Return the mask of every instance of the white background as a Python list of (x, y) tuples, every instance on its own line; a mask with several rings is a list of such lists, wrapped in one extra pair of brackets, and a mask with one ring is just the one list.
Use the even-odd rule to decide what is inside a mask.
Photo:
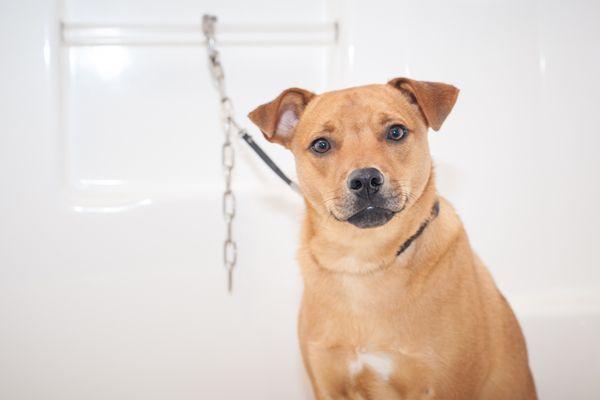
[[(0, 399), (308, 399), (312, 397), (299, 355), (295, 330), (301, 283), (294, 258), (303, 203), (274, 177), (243, 145), (238, 146), (235, 186), (239, 201), (235, 232), (240, 253), (234, 295), (227, 296), (221, 258), (223, 227), (221, 216), (220, 133), (216, 93), (210, 81), (202, 45), (78, 46), (62, 42), (60, 22), (84, 24), (196, 24), (205, 12), (215, 13), (229, 26), (305, 26), (300, 35), (310, 36), (314, 27), (339, 22), (339, 36), (335, 44), (329, 34), (317, 34), (322, 44), (256, 43), (238, 32), (221, 50), (229, 88), (239, 118), (251, 127), (244, 114), (292, 85), (318, 92), (402, 76), (453, 83), (462, 89), (457, 105), (441, 131), (430, 135), (440, 192), (456, 205), (474, 245), (520, 317), (527, 338), (533, 370), (542, 399), (597, 399), (600, 395), (600, 248), (598, 239), (600, 188), (598, 151), (600, 147), (600, 3), (593, 1), (315, 1), (292, 2), (270, 1), (12, 1), (0, 0)], [(283, 149), (267, 144), (253, 127), (252, 134), (287, 171), (293, 174), (293, 160)], [(279, 33), (266, 34), (273, 42)]]

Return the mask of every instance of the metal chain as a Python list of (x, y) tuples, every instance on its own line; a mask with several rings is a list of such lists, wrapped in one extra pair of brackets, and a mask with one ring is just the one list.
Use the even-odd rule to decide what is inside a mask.
[(216, 16), (204, 15), (202, 27), (206, 40), (210, 73), (220, 96), (221, 119), (224, 135), (224, 139), (222, 147), (222, 163), (224, 174), (225, 186), (222, 198), (222, 210), (226, 226), (226, 235), (223, 244), (223, 260), (227, 273), (227, 283), (228, 291), (231, 292), (233, 287), (233, 273), (237, 260), (237, 244), (233, 237), (232, 229), (236, 211), (236, 200), (232, 188), (232, 177), (235, 161), (234, 149), (231, 140), (232, 134), (236, 133), (241, 136), (246, 133), (235, 120), (232, 101), (226, 94), (225, 85), (225, 74), (220, 59), (220, 55), (216, 47), (215, 30)]
[(236, 122), (234, 115), (233, 105), (225, 90), (225, 75), (220, 59), (220, 55), (216, 47), (215, 28), (217, 17), (210, 15), (204, 15), (202, 27), (206, 40), (209, 68), (213, 80), (217, 89), (220, 99), (222, 124), (224, 133), (224, 141), (222, 147), (222, 162), (224, 174), (225, 184), (222, 200), (223, 213), (226, 225), (226, 236), (223, 246), (223, 259), (228, 277), (228, 291), (232, 292), (233, 273), (237, 260), (237, 246), (232, 234), (232, 228), (236, 210), (236, 200), (231, 187), (234, 164), (234, 151), (231, 141), (232, 134), (237, 133), (274, 173), (294, 191), (300, 193), (298, 185), (287, 176), (253, 139), (251, 135)]

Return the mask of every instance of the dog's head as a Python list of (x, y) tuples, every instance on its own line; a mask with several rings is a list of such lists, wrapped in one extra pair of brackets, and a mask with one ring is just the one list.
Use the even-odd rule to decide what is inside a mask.
[(384, 225), (418, 198), (426, 186), (431, 170), (427, 133), (428, 127), (438, 130), (454, 105), (459, 89), (447, 84), (418, 81), (405, 78), (397, 78), (383, 85), (371, 85), (330, 92), (319, 95), (297, 88), (287, 89), (271, 102), (260, 106), (249, 114), (250, 119), (259, 127), (267, 139), (287, 147), (295, 156), (299, 182), (304, 196), (317, 212), (351, 224), (359, 228), (372, 228)]

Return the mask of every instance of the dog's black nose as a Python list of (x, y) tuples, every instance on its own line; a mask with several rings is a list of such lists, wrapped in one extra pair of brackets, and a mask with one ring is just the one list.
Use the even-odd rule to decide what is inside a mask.
[(384, 178), (381, 172), (375, 168), (364, 168), (355, 170), (349, 175), (347, 183), (349, 189), (359, 197), (367, 198), (371, 195), (377, 193), (384, 181)]

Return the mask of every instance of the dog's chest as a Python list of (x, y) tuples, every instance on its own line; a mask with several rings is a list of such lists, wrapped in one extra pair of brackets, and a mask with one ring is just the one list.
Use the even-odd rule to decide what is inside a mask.
[(399, 347), (368, 346), (352, 348), (341, 346), (329, 346), (323, 347), (315, 345), (308, 348), (307, 362), (321, 391), (334, 398), (364, 399), (368, 398), (385, 399), (391, 398), (414, 399), (434, 399), (439, 390), (436, 386), (432, 375), (433, 371), (434, 355), (427, 352), (412, 352)]
[(380, 296), (351, 279), (342, 283), (343, 289), (333, 295), (336, 301), (304, 304), (307, 309), (302, 313), (300, 339), (303, 343), (305, 360), (316, 381), (331, 398), (367, 399), (372, 398), (432, 399), (443, 390), (436, 385), (435, 371), (439, 371), (439, 357), (432, 344), (419, 335), (414, 335), (415, 319), (387, 295)]

